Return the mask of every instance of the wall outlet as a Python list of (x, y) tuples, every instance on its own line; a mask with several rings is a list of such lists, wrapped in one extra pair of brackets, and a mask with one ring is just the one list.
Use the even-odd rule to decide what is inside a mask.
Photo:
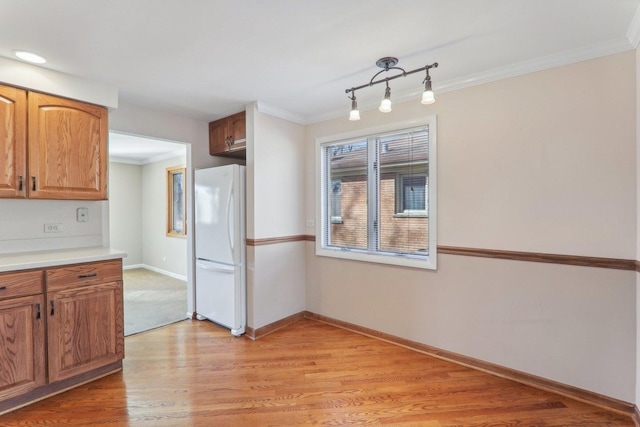
[(44, 232), (47, 233), (60, 233), (64, 231), (63, 225), (59, 223), (55, 224), (44, 224)]
[(88, 208), (84, 207), (80, 207), (82, 208), (77, 208), (77, 222), (88, 222), (89, 220), (89, 212)]
[(311, 228), (314, 227), (314, 220), (312, 219), (307, 219), (306, 222), (306, 226)]

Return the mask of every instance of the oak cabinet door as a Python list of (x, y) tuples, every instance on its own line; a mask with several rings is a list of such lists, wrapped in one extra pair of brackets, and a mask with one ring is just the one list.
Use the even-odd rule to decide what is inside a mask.
[(246, 148), (246, 112), (243, 111), (234, 115), (229, 117), (229, 131), (231, 138), (231, 144), (229, 148), (231, 150), (237, 150)]
[(107, 149), (108, 115), (107, 108), (29, 91), (28, 98), (29, 131), (28, 138), (29, 198), (56, 199), (102, 200), (107, 198), (107, 177), (108, 155)]
[(23, 394), (45, 384), (46, 380), (45, 365), (45, 347), (44, 300), (42, 294), (24, 297), (0, 300), (0, 401)]
[(27, 194), (26, 187), (27, 175), (26, 171), (27, 133), (27, 96), (26, 91), (8, 86), (0, 85), (0, 153), (4, 153), (0, 158), (0, 198), (25, 198)]
[(124, 357), (122, 281), (69, 289), (48, 293), (48, 354), (49, 382), (59, 381), (117, 361)]
[(224, 153), (228, 148), (228, 122), (227, 118), (223, 118), (209, 123), (209, 147), (210, 155), (218, 155)]

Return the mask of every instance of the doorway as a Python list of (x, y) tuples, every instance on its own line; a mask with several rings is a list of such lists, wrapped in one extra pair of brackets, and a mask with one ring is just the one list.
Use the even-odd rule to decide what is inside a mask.
[[(187, 311), (187, 288), (188, 264), (186, 236), (168, 232), (167, 216), (171, 214), (171, 192), (175, 191), (168, 183), (167, 170), (187, 166), (187, 145), (175, 142), (115, 132), (109, 132), (109, 230), (110, 246), (128, 252), (123, 261), (125, 336), (131, 335), (185, 319)], [(182, 188), (182, 197), (186, 197), (186, 188)]]

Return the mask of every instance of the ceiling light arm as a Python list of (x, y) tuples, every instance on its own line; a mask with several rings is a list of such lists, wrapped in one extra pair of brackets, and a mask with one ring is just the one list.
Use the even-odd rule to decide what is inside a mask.
[(410, 71), (406, 71), (401, 68), (397, 67), (389, 67), (389, 69), (397, 69), (402, 70), (402, 73), (394, 76), (388, 77), (374, 81), (375, 77), (376, 77), (381, 73), (388, 70), (384, 69), (374, 75), (370, 82), (366, 84), (346, 89), (345, 92), (346, 93), (352, 92), (352, 94), (357, 90), (372, 86), (377, 84), (387, 82), (395, 79), (401, 77), (405, 77), (411, 74), (419, 72), (426, 71), (428, 76), (428, 70), (432, 68), (438, 68), (438, 62), (416, 69)]

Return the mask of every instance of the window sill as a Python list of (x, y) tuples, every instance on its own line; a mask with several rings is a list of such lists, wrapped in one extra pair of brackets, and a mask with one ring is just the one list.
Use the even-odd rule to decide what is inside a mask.
[(392, 216), (395, 218), (428, 218), (428, 215), (425, 210), (425, 212), (406, 212), (396, 213)]

